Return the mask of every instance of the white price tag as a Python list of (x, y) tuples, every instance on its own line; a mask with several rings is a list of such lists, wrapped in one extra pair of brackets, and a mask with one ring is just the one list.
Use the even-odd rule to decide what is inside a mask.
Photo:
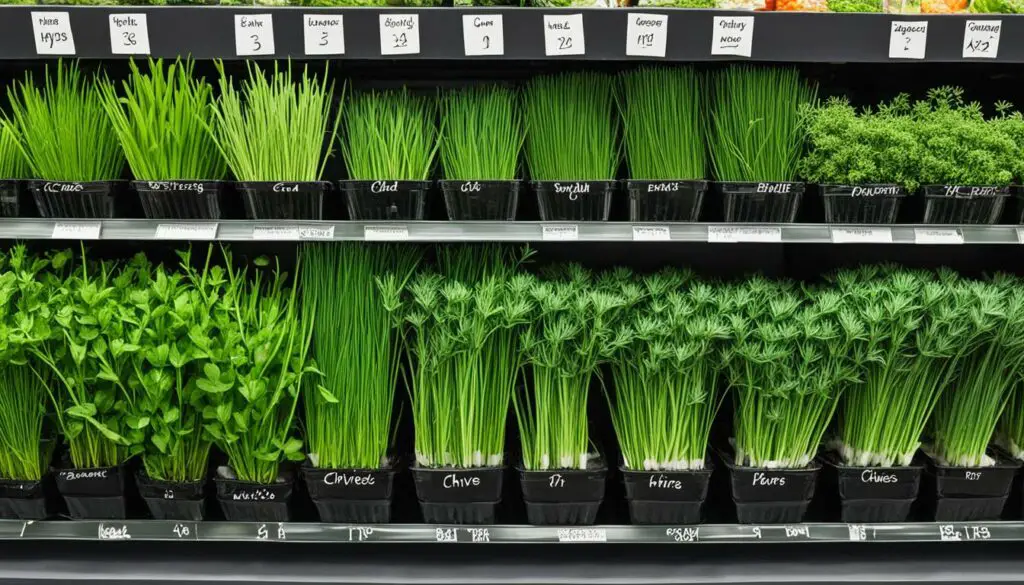
[(888, 227), (851, 227), (849, 228), (831, 228), (831, 239), (833, 243), (893, 243), (892, 230)]
[(328, 226), (299, 226), (299, 240), (332, 240), (334, 237), (335, 225), (330, 225)]
[(781, 242), (782, 238), (781, 228), (777, 227), (745, 227), (723, 226), (708, 226), (708, 243), (731, 243), (750, 242), (773, 243)]
[(253, 227), (252, 238), (254, 240), (289, 241), (294, 241), (299, 239), (299, 227), (295, 225), (258, 225)]
[(150, 54), (150, 46), (148, 32), (147, 15), (143, 13), (134, 14), (109, 14), (109, 26), (111, 45), (111, 53), (116, 54), (139, 54), (146, 55)]
[(97, 527), (98, 533), (97, 535), (99, 540), (129, 540), (132, 538), (125, 524), (116, 524), (114, 525), (100, 522)]
[(379, 18), (381, 51), (381, 55), (393, 55), (420, 54), (419, 18), (417, 14), (381, 14)]
[(304, 28), (304, 51), (306, 55), (341, 55), (345, 53), (344, 31), (343, 24), (343, 14), (307, 14), (303, 16)]
[(1024, 244), (1024, 228), (1016, 228), (1016, 235), (1017, 233), (1018, 242)]
[(848, 527), (849, 540), (857, 542), (866, 541), (867, 539), (867, 535), (866, 526), (862, 524), (849, 524)]
[(374, 226), (364, 226), (364, 239), (367, 241), (400, 241), (409, 239), (409, 234), (408, 227), (404, 225), (378, 225)]
[(889, 48), (889, 58), (896, 59), (924, 59), (926, 51), (928, 21), (892, 21)]
[(711, 55), (727, 55), (751, 57), (754, 26), (754, 16), (744, 16), (742, 17), (713, 17), (713, 25)]
[(273, 55), (275, 52), (272, 14), (238, 14), (234, 16), (235, 28), (235, 37), (236, 55), (243, 56)]
[(188, 240), (212, 240), (216, 238), (218, 227), (218, 223), (170, 223), (168, 224), (158, 224), (155, 235), (155, 239)]
[(954, 525), (939, 525), (939, 535), (941, 541), (961, 541), (961, 534)]
[(606, 530), (602, 528), (560, 528), (557, 532), (559, 542), (607, 542), (607, 537)]
[(567, 224), (563, 225), (542, 225), (542, 240), (547, 241), (577, 241), (579, 238), (578, 225), (572, 224)]
[(665, 57), (668, 32), (668, 15), (633, 13), (627, 13), (627, 23), (626, 56)]
[(501, 14), (478, 14), (474, 15), (463, 15), (463, 25), (464, 51), (466, 56), (478, 56), (495, 55), (500, 56), (504, 54), (503, 31), (503, 18)]
[(34, 12), (30, 14), (32, 22), (36, 51), (40, 55), (74, 55), (76, 50), (68, 12)]
[(967, 20), (965, 26), (964, 42), (962, 53), (962, 58), (988, 58), (997, 59), (1001, 32), (1001, 20)]
[(93, 222), (59, 222), (54, 224), (52, 235), (52, 239), (67, 239), (76, 240), (99, 239), (101, 231), (101, 222), (97, 221)]
[(669, 226), (634, 225), (632, 228), (633, 241), (668, 241), (671, 239)]
[(915, 244), (963, 244), (964, 240), (963, 236), (959, 229), (950, 228), (946, 229), (940, 228), (914, 228)]
[(566, 14), (544, 15), (545, 56), (553, 56), (585, 55), (585, 41), (583, 23), (583, 16), (580, 12), (576, 14)]

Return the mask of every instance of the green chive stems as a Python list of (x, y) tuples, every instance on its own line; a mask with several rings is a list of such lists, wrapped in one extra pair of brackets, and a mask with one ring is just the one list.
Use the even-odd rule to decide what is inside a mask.
[(346, 109), (341, 140), (341, 148), (348, 170), (349, 177), (354, 180), (411, 180), (420, 181), (430, 179), (438, 146), (435, 105), (432, 98), (413, 94), (406, 87), (400, 90), (372, 91), (355, 94)]
[(8, 120), (0, 118), (0, 177), (7, 179), (22, 179), (29, 178), (30, 173), (28, 164), (17, 134), (17, 128)]
[(446, 179), (463, 181), (474, 180), (512, 180), (516, 178), (520, 153), (525, 137), (519, 99), (514, 90), (498, 86), (482, 86), (449, 91), (442, 94), (440, 101), (441, 127), (441, 158)]

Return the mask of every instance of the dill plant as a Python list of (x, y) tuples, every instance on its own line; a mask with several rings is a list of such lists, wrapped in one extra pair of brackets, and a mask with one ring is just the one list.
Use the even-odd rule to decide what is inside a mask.
[(691, 67), (644, 67), (622, 74), (622, 101), (620, 108), (623, 124), (623, 144), (631, 178), (643, 180), (692, 180), (705, 178), (707, 166), (707, 153), (705, 143), (705, 100), (702, 88), (702, 76)]
[(427, 180), (430, 176), (438, 147), (435, 103), (432, 98), (414, 94), (404, 87), (400, 90), (374, 91), (355, 94), (346, 108), (341, 139), (341, 149), (347, 166), (349, 177), (354, 180)]
[(458, 89), (445, 92), (440, 99), (440, 153), (446, 179), (463, 181), (472, 180), (515, 180), (521, 152), (525, 136), (519, 98), (514, 90), (499, 86), (484, 86)]

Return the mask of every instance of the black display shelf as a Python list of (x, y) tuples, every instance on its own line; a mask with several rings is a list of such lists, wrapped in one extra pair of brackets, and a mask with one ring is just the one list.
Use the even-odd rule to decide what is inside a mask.
[[(133, 33), (132, 43), (114, 54), (111, 15), (146, 15), (150, 53), (158, 58), (191, 55), (196, 58), (265, 58), (422, 59), (445, 60), (484, 59), (532, 60), (635, 60), (676, 61), (741, 60), (785, 62), (959, 62), (964, 61), (1024, 63), (1024, 15), (917, 15), (754, 12), (654, 8), (612, 9), (480, 8), (387, 8), (209, 7), (164, 7), (0, 6), (0, 59), (54, 58), (54, 54), (37, 53), (32, 13), (54, 12), (67, 14), (74, 40), (74, 55), (85, 58), (127, 58), (126, 50), (144, 54), (136, 26), (115, 30), (115, 37)], [(711, 54), (715, 17), (753, 17), (753, 34), (750, 57)], [(667, 15), (665, 56), (642, 51), (627, 56), (627, 22), (637, 14)], [(562, 16), (582, 14), (585, 52), (550, 56), (545, 49), (545, 16)], [(502, 17), (503, 52), (467, 57), (463, 31), (464, 16)], [(307, 53), (305, 15), (342, 16), (344, 54), (317, 54), (316, 48)], [(408, 43), (403, 54), (381, 54), (382, 16), (417, 15), (420, 49), (414, 53)], [(239, 55), (236, 44), (236, 15), (270, 15), (273, 29), (273, 51), (261, 42), (262, 53)], [(924, 58), (890, 58), (890, 43), (894, 22), (928, 23)], [(968, 20), (1001, 25), (997, 52), (988, 35), (981, 39), (970, 54), (988, 57), (965, 57), (965, 34)], [(326, 46), (341, 47), (332, 31), (330, 45), (326, 36), (321, 39)], [(317, 45), (324, 29), (316, 27)]]

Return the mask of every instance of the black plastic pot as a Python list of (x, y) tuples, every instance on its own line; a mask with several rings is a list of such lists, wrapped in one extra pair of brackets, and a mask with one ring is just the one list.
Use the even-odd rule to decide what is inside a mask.
[(789, 223), (794, 221), (805, 189), (805, 184), (797, 182), (758, 182), (754, 183), (732, 182), (721, 182), (714, 185), (722, 198), (725, 222)]
[(797, 469), (761, 469), (737, 466), (730, 457), (722, 455), (730, 473), (732, 497), (737, 509), (739, 523), (750, 524), (791, 523), (802, 522), (815, 490), (817, 480), (821, 467), (820, 463), (812, 462), (807, 468)]
[(443, 180), (438, 182), (443, 192), (448, 218), (453, 221), (514, 221), (518, 204), (518, 198), (521, 182), (517, 180), (509, 181), (455, 181)]
[(1010, 193), (1010, 187), (986, 186), (961, 186), (929, 185), (923, 187), (925, 206), (922, 222), (930, 224), (998, 224), (1006, 200)]
[(47, 518), (49, 514), (44, 484), (52, 479), (49, 474), (41, 480), (31, 481), (8, 479), (0, 479), (0, 518), (31, 520), (39, 520)]
[(55, 470), (57, 489), (66, 502), (70, 516), (74, 519), (105, 520), (122, 519), (126, 518), (126, 508), (125, 487), (129, 475), (123, 465), (115, 467), (80, 469), (65, 469)]
[(337, 523), (389, 523), (391, 514), (391, 500), (395, 471), (391, 469), (321, 469), (306, 465), (301, 468), (301, 474), (309, 495), (318, 510), (321, 521)]
[(630, 222), (693, 222), (699, 219), (704, 196), (709, 184), (706, 180), (654, 181), (628, 180), (626, 186), (629, 196), (629, 204)]
[(703, 505), (707, 495), (709, 481), (713, 470), (710, 465), (706, 465), (705, 469), (680, 471), (635, 471), (622, 468), (627, 500), (629, 504), (631, 521), (635, 524), (699, 524), (703, 518)]
[(324, 195), (332, 188), (330, 182), (282, 182), (262, 181), (260, 182), (236, 182), (235, 187), (242, 196), (247, 217), (254, 220), (323, 220)]
[(131, 186), (139, 196), (145, 217), (152, 219), (193, 219), (214, 220), (221, 219), (221, 196), (226, 184), (220, 181), (132, 181)]
[(608, 221), (610, 213), (612, 198), (616, 188), (616, 181), (533, 181), (531, 185), (537, 196), (541, 221)]
[(124, 185), (124, 181), (70, 182), (46, 181), (28, 181), (28, 187), (43, 218), (93, 219), (114, 218), (116, 209), (116, 201)]
[(217, 499), (227, 520), (232, 521), (267, 522), (284, 522), (290, 519), (290, 502), (293, 490), (293, 481), (292, 477), (279, 478), (279, 481), (272, 484), (260, 484), (219, 477), (215, 478)]
[(17, 180), (0, 180), (0, 217), (15, 218), (21, 216), (21, 197), (24, 186), (24, 182)]
[(440, 469), (411, 467), (418, 499), (426, 523), (457, 524), (491, 524), (495, 522), (496, 509), (501, 500), (505, 467), (496, 467), (465, 469)]
[(935, 497), (935, 521), (948, 522), (996, 520), (1000, 518), (1016, 474), (1022, 463), (996, 450), (990, 450), (990, 455), (996, 458), (997, 462), (995, 466), (974, 468), (942, 465), (929, 456), (926, 471), (928, 479), (933, 485)]
[(836, 471), (842, 507), (842, 521), (853, 523), (877, 523), (906, 521), (919, 492), (923, 466), (917, 465), (902, 467), (867, 467), (842, 465), (834, 456), (826, 459), (830, 468)]
[(205, 482), (192, 482), (180, 483), (157, 480), (151, 478), (141, 469), (136, 475), (136, 481), (140, 494), (154, 519), (201, 521), (205, 516)]
[(604, 498), (607, 473), (607, 468), (603, 466), (594, 469), (554, 470), (534, 471), (519, 469), (521, 487), (527, 510), (528, 523), (536, 525), (589, 525), (595, 523), (598, 510)]
[(825, 212), (825, 221), (829, 223), (864, 224), (895, 224), (902, 200), (907, 196), (906, 190), (897, 185), (890, 184), (844, 185), (825, 184), (821, 186)]
[(351, 220), (423, 220), (425, 213), (426, 196), (432, 185), (432, 181), (340, 181), (339, 185), (345, 196)]

